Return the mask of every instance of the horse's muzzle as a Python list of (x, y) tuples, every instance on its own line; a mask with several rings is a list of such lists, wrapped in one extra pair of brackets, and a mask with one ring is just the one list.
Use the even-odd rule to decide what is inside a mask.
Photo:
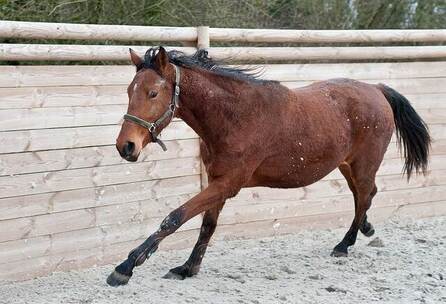
[(124, 145), (120, 148), (117, 144), (116, 147), (121, 157), (126, 160), (130, 162), (134, 162), (137, 161), (139, 154), (140, 153), (135, 153), (135, 143), (128, 141), (124, 143)]

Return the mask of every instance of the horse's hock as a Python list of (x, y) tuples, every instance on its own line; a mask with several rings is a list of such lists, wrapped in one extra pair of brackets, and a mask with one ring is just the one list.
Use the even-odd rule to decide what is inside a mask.
[[(165, 153), (158, 145), (148, 145), (138, 163), (128, 163), (122, 160), (114, 146), (119, 127), (128, 102), (126, 89), (134, 74), (134, 67), (120, 65), (20, 66), (0, 65), (0, 257), (0, 280), (19, 280), (64, 270), (114, 262), (157, 229), (164, 216), (201, 190), (206, 184), (200, 159), (198, 137), (183, 121), (175, 120), (161, 135), (168, 149)], [(0, 37), (70, 39), (104, 39), (177, 41), (209, 48), (210, 55), (219, 58), (228, 56), (242, 60), (249, 58), (277, 62), (266, 65), (263, 77), (278, 80), (288, 87), (298, 87), (326, 78), (346, 77), (373, 83), (386, 83), (405, 95), (428, 125), (434, 139), (428, 176), (415, 176), (408, 184), (401, 174), (403, 165), (395, 143), (390, 145), (377, 177), (378, 192), (368, 217), (374, 222), (397, 216), (426, 217), (446, 214), (446, 46), (393, 47), (270, 47), (266, 48), (248, 47), (209, 47), (209, 41), (274, 42), (340, 42), (446, 42), (446, 31), (298, 31), (258, 30), (191, 28), (152, 28), (141, 33), (139, 27), (131, 27), (134, 31), (124, 31), (125, 27), (113, 26), (114, 31), (92, 25), (64, 25), (53, 29), (53, 24), (11, 22), (1, 21)], [(305, 228), (332, 228), (349, 225), (353, 216), (353, 199), (343, 176), (336, 170), (317, 183), (305, 188), (282, 190), (263, 188), (246, 189), (224, 206), (215, 238), (253, 237), (295, 232)], [(0, 44), (0, 60), (127, 60), (128, 50), (120, 46), (77, 46), (34, 44)], [(202, 219), (195, 218), (162, 244), (161, 248), (179, 248), (194, 245)], [(325, 63), (280, 63), (280, 60), (324, 59)], [(393, 60), (388, 62), (370, 63), (372, 59)], [(182, 49), (188, 53), (196, 49), (190, 46)], [(142, 53), (145, 48), (134, 48)]]

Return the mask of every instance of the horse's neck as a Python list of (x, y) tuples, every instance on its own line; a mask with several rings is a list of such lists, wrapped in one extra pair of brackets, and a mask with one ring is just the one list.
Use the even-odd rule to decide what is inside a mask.
[(200, 137), (207, 144), (211, 145), (220, 140), (224, 140), (224, 136), (230, 132), (229, 128), (234, 128), (240, 118), (237, 112), (244, 111), (237, 106), (233, 106), (236, 98), (232, 90), (228, 90), (228, 82), (235, 81), (226, 77), (220, 76), (209, 72), (190, 69), (184, 69), (181, 82), (180, 105), (178, 116), (188, 124)]

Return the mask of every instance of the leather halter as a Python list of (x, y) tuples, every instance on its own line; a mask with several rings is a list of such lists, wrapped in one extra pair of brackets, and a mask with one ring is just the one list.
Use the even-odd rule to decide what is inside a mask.
[(171, 122), (175, 114), (175, 110), (179, 107), (179, 102), (180, 86), (179, 88), (180, 80), (180, 70), (178, 66), (172, 64), (175, 69), (175, 79), (174, 90), (171, 101), (168, 108), (157, 120), (153, 122), (149, 122), (142, 119), (136, 116), (129, 114), (124, 114), (124, 120), (130, 121), (139, 125), (143, 127), (148, 130), (154, 142), (158, 143), (164, 151), (167, 151), (167, 147), (162, 140), (158, 138), (159, 133), (157, 132), (157, 128), (163, 124), (165, 120), (170, 119), (169, 123)]

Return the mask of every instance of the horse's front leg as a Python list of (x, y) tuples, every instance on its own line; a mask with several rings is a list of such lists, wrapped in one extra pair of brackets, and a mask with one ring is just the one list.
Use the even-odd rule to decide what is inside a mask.
[(215, 207), (205, 212), (202, 223), (199, 236), (197, 241), (189, 258), (183, 265), (176, 267), (170, 270), (163, 278), (172, 279), (179, 279), (183, 280), (187, 277), (190, 277), (197, 274), (200, 268), (202, 260), (206, 251), (209, 242), (216, 228), (217, 224), (218, 217), (223, 206), (225, 202), (222, 202)]
[(213, 181), (207, 188), (184, 204), (170, 213), (162, 222), (159, 229), (148, 238), (139, 246), (130, 252), (127, 259), (115, 268), (114, 272), (107, 277), (107, 283), (112, 286), (126, 285), (133, 273), (133, 268), (142, 264), (153, 253), (157, 250), (159, 244), (164, 238), (173, 233), (183, 224), (195, 216), (203, 212), (215, 207), (228, 198), (233, 196), (241, 189), (238, 187), (234, 187), (222, 179)]

